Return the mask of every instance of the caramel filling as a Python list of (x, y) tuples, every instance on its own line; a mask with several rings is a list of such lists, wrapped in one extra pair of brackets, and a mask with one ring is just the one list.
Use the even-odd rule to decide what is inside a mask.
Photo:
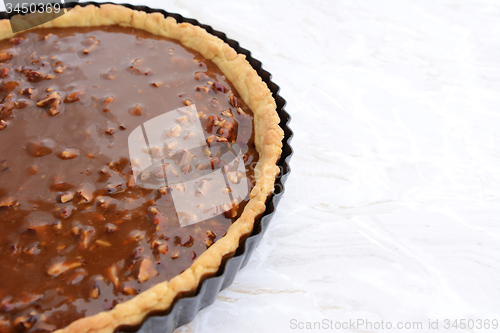
[[(96, 28), (35, 29), (0, 42), (0, 250), (0, 332), (49, 332), (67, 325), (76, 319), (107, 310), (156, 284), (170, 279), (189, 267), (205, 250), (222, 237), (244, 208), (245, 201), (227, 208), (220, 215), (182, 228), (168, 186), (156, 189), (138, 186), (134, 178), (127, 139), (134, 129), (166, 112), (195, 104), (208, 146), (214, 143), (238, 144), (246, 167), (246, 177), (253, 180), (250, 165), (259, 159), (253, 144), (253, 119), (250, 111), (217, 67), (194, 51), (186, 49), (177, 42), (129, 28), (112, 26)], [(180, 166), (189, 172), (203, 169), (191, 159)], [(212, 156), (210, 161), (224, 163), (218, 156)]]

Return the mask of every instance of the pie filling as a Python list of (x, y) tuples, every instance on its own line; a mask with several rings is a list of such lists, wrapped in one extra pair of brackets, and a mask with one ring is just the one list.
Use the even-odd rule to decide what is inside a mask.
[[(225, 168), (227, 178), (235, 184), (245, 179), (253, 181), (250, 165), (259, 159), (253, 143), (253, 115), (217, 67), (198, 53), (185, 48), (175, 41), (130, 28), (111, 26), (95, 28), (35, 29), (0, 42), (0, 296), (0, 332), (49, 332), (66, 326), (76, 319), (108, 310), (156, 284), (171, 279), (191, 266), (194, 260), (225, 234), (244, 208), (246, 201), (204, 206), (205, 212), (212, 210), (213, 217), (187, 225), (179, 221), (190, 211), (176, 212), (172, 190), (182, 191), (182, 184), (160, 183), (174, 176), (196, 179), (207, 175), (207, 171)], [(151, 156), (163, 154), (150, 173), (139, 172), (130, 157), (129, 136), (143, 124), (170, 111), (180, 112), (173, 123), (165, 124), (167, 137), (174, 138), (161, 146), (149, 146), (145, 152)], [(193, 114), (199, 118), (206, 145), (198, 154), (182, 147), (191, 134), (182, 130)], [(244, 166), (244, 174), (222, 157), (234, 144), (238, 147)], [(211, 195), (203, 190), (203, 181), (195, 196)]]

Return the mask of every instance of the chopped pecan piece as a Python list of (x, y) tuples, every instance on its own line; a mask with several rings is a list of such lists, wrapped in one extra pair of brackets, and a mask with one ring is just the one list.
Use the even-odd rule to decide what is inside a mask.
[(141, 283), (146, 281), (155, 276), (159, 274), (154, 267), (153, 263), (150, 259), (146, 258), (141, 261), (141, 263), (139, 269), (138, 277), (138, 281)]
[(19, 86), (19, 83), (15, 81), (9, 81), (4, 83), (1, 89), (3, 92), (7, 92), (8, 93), (12, 91)]
[(75, 261), (71, 262), (57, 262), (53, 264), (48, 268), (47, 272), (50, 276), (55, 277), (68, 271), (75, 268), (79, 267), (83, 264), (82, 263), (78, 261)]
[(57, 192), (68, 191), (74, 187), (74, 186), (65, 182), (60, 181), (56, 181), (51, 187), (51, 191)]
[(1, 130), (5, 129), (8, 125), (8, 123), (6, 121), (2, 120), (0, 120), (0, 130)]
[[(188, 117), (192, 117), (193, 116), (194, 106), (190, 106), (189, 108), (184, 107), (184, 108), (177, 109), (178, 112), (188, 116)], [(184, 95), (182, 94), (178, 96), (180, 97)]]
[(182, 166), (181, 165), (181, 169), (180, 167), (181, 172), (185, 174), (185, 175), (189, 174), (192, 170), (192, 164), (186, 164)]
[(26, 151), (30, 156), (35, 157), (42, 157), (51, 154), (53, 151), (42, 142), (28, 142), (26, 146)]
[(252, 119), (252, 117), (246, 113), (239, 107), (237, 109), (237, 114), (243, 118), (248, 121)]
[(207, 92), (209, 91), (209, 88), (206, 86), (199, 86), (195, 89), (198, 91), (202, 91)]
[(65, 193), (61, 195), (59, 199), (61, 203), (65, 203), (69, 202), (73, 199), (74, 195), (70, 193)]
[(220, 136), (212, 135), (211, 136), (206, 139), (208, 140), (206, 140), (209, 146), (216, 142), (228, 142), (228, 139)]
[(156, 239), (152, 242), (150, 246), (151, 248), (152, 249), (159, 253), (164, 254), (168, 253), (168, 247), (165, 241)]
[(15, 106), (15, 103), (9, 100), (9, 101), (2, 105), (0, 104), (1, 109), (0, 110), (0, 118), (5, 118), (11, 115), (13, 110)]
[(135, 249), (131, 256), (132, 259), (134, 260), (139, 259), (144, 251), (144, 247), (139, 247)]
[(17, 100), (14, 104), (14, 107), (17, 109), (22, 109), (28, 106), (29, 104), (30, 106), (30, 102), (26, 100), (21, 99)]
[(175, 125), (175, 126), (171, 128), (167, 135), (170, 137), (178, 137), (180, 134), (182, 130), (181, 126), (179, 125)]
[(181, 237), (177, 236), (174, 237), (174, 243), (175, 245), (179, 245), (185, 247), (191, 247), (194, 243), (194, 239), (193, 237), (189, 235), (189, 238), (188, 238), (183, 241), (183, 240)]
[(158, 192), (163, 195), (166, 195), (169, 191), (169, 187), (162, 187), (158, 189)]
[(14, 37), (9, 40), (10, 44), (14, 45), (14, 46), (18, 45), (24, 41), (26, 39), (23, 37)]
[(167, 142), (164, 144), (165, 148), (168, 153), (167, 155), (170, 156), (176, 153), (177, 152), (176, 148), (179, 144), (179, 142), (177, 141), (172, 141), (168, 143)]
[(65, 160), (67, 160), (75, 158), (79, 156), (80, 155), (78, 150), (74, 149), (65, 149), (61, 154), (61, 158)]
[(64, 73), (64, 69), (65, 71), (67, 67), (65, 66), (57, 66), (54, 70), (55, 73), (60, 74)]
[(106, 276), (114, 285), (116, 289), (119, 289), (120, 285), (120, 281), (118, 275), (118, 268), (117, 264), (114, 264), (106, 270)]
[(212, 89), (215, 91), (219, 91), (224, 93), (227, 92), (227, 89), (221, 84), (217, 82), (213, 82), (212, 85)]
[(46, 35), (39, 40), (47, 41), (50, 37), (54, 35), (55, 34), (50, 33)]
[(238, 184), (240, 180), (235, 173), (231, 172), (233, 173), (228, 173), (226, 174), (229, 181), (234, 184)]
[(93, 287), (90, 293), (90, 297), (97, 299), (99, 297), (100, 293), (100, 289), (97, 282), (99, 280), (95, 279)]
[(29, 166), (27, 170), (30, 175), (36, 175), (38, 172), (39, 167), (35, 165)]
[(129, 72), (136, 75), (147, 75), (151, 74), (151, 72), (150, 68), (145, 68), (147, 69), (141, 68), (138, 67), (142, 67), (143, 63), (142, 59), (138, 58), (134, 60), (129, 68)]
[(40, 72), (35, 70), (27, 69), (23, 69), (22, 72), (27, 78), (29, 82), (33, 82), (35, 83), (44, 80), (49, 80), (54, 78), (55, 77), (44, 72)]
[(109, 165), (108, 165), (110, 169), (116, 172), (122, 172), (128, 165), (129, 164), (129, 160), (126, 158), (120, 158), (120, 160), (109, 163)]
[(222, 127), (218, 129), (217, 134), (229, 140), (229, 139), (232, 135), (232, 133), (228, 128)]
[(37, 103), (37, 106), (42, 107), (49, 107), (48, 110), (50, 114), (50, 115), (54, 116), (60, 113), (60, 106), (62, 102), (62, 100), (61, 95), (57, 92), (51, 92), (43, 99)]
[(111, 247), (112, 245), (112, 244), (104, 240), (99, 239), (95, 241), (96, 244), (107, 247)]
[(223, 120), (215, 121), (214, 120), (214, 125), (219, 127), (223, 127), (225, 125), (226, 121), (225, 119), (221, 119)]
[(0, 52), (0, 62), (5, 62), (9, 60), (13, 57), (13, 54), (8, 52)]
[[(29, 305), (31, 305), (36, 302), (43, 298), (43, 295), (37, 294), (33, 294), (25, 292), (21, 292), (23, 293), (19, 296), (15, 302), (10, 295), (5, 297), (0, 304), (0, 310), (10, 312), (24, 308)], [(0, 332), (4, 332), (1, 330), (2, 326), (0, 325)], [(1, 325), (1, 317), (0, 315), (0, 323)]]
[(96, 37), (92, 36), (90, 36), (88, 37), (80, 43), (83, 45), (86, 46), (90, 46), (96, 41)]
[(141, 116), (142, 114), (142, 109), (139, 105), (135, 105), (135, 106), (131, 108), (128, 110), (131, 115), (137, 116)]
[(78, 236), (80, 233), (80, 228), (77, 226), (73, 226), (75, 227), (71, 228), (71, 232), (76, 236)]
[(212, 168), (212, 164), (211, 161), (207, 161), (209, 162), (202, 162), (196, 165), (196, 169), (199, 170), (204, 170)]
[(233, 95), (233, 96), (230, 97), (230, 105), (232, 105), (234, 107), (239, 107), (239, 103), (237, 97)]
[(177, 123), (182, 124), (180, 125), (184, 124), (188, 124), (190, 122), (188, 117), (187, 116), (183, 116), (177, 119)]
[(153, 146), (150, 151), (150, 152), (154, 159), (160, 159), (163, 154), (163, 148), (159, 146)]
[(166, 244), (162, 244), (160, 245), (159, 245), (157, 249), (159, 253), (164, 254), (164, 255), (168, 253), (168, 246)]
[(137, 185), (136, 182), (135, 177), (132, 175), (130, 175), (127, 182), (127, 186), (128, 188), (132, 188), (136, 186)]
[(188, 132), (183, 138), (185, 140), (189, 140), (195, 137), (196, 137), (196, 133), (192, 132)]
[(179, 174), (176, 169), (175, 169), (173, 165), (169, 164), (164, 165), (164, 171), (168, 179), (173, 180), (179, 176)]
[(0, 208), (5, 207), (11, 207), (15, 205), (16, 203), (16, 201), (12, 198), (3, 198), (1, 199), (0, 200)]
[(89, 54), (96, 49), (99, 44), (100, 44), (100, 40), (93, 40), (92, 44), (87, 48), (83, 49), (83, 53), (85, 54)]
[(214, 242), (216, 237), (215, 235), (212, 231), (208, 230), (207, 232), (206, 230), (207, 237), (204, 242), (206, 243), (207, 248), (211, 246)]
[(64, 208), (60, 208), (57, 212), (59, 217), (66, 219), (70, 217), (72, 213), (73, 209), (69, 207), (62, 207)]
[(158, 179), (165, 179), (166, 177), (166, 169), (167, 165), (163, 164), (162, 164), (156, 169), (155, 173), (155, 177)]
[(6, 67), (2, 68), (1, 69), (0, 74), (0, 78), (4, 78), (7, 77), (10, 71), (10, 69)]
[(151, 219), (156, 228), (156, 231), (164, 230), (167, 226), (168, 224), (169, 218), (167, 217), (163, 214), (155, 207), (151, 207), (149, 211)]
[(106, 232), (111, 233), (113, 233), (118, 230), (118, 227), (115, 225), (111, 223), (107, 223), (105, 226), (106, 230)]
[(101, 74), (101, 77), (105, 79), (111, 80), (116, 79), (116, 76), (117, 72), (115, 68), (111, 68), (106, 72)]
[(125, 242), (125, 244), (128, 244), (134, 242), (138, 242), (145, 238), (145, 232), (143, 231), (138, 230), (134, 230), (130, 232), (130, 236)]
[(181, 156), (177, 164), (180, 166), (183, 166), (191, 163), (194, 157), (194, 156), (189, 150), (183, 149), (182, 152)]
[(31, 99), (34, 94), (35, 90), (32, 88), (25, 88), (21, 90), (20, 93), (22, 95), (28, 96)]
[(215, 169), (220, 168), (225, 166), (226, 164), (223, 160), (217, 157), (214, 157), (212, 160), (212, 168)]
[(195, 197), (199, 197), (203, 196), (208, 189), (208, 180), (204, 179), (202, 179), (202, 180), (196, 183), (197, 188), (194, 193)]
[(100, 223), (106, 220), (105, 216), (102, 213), (98, 212), (93, 212), (90, 217), (90, 220), (96, 223)]
[(85, 231), (84, 229), (80, 234), (81, 239), (80, 248), (84, 250), (87, 249), (90, 243), (95, 232), (94, 228), (90, 227), (85, 227)]
[(113, 128), (111, 128), (107, 130), (106, 129), (105, 134), (109, 135), (113, 135), (114, 134), (116, 130)]
[(13, 324), (17, 331), (19, 331), (23, 332), (28, 330), (33, 327), (37, 320), (37, 317), (35, 312), (31, 312), (33, 313), (25, 314), (27, 315), (17, 317), (13, 322)]
[(221, 209), (224, 213), (222, 214), (227, 218), (232, 218), (236, 217), (237, 213), (237, 206), (225, 203), (221, 205)]
[(227, 116), (233, 118), (233, 115), (231, 109), (228, 108), (228, 109), (223, 110), (221, 114), (225, 116)]
[(94, 186), (89, 183), (85, 183), (82, 187), (77, 193), (83, 200), (83, 203), (89, 203), (92, 201), (93, 197), (93, 193), (95, 189)]
[[(13, 104), (11, 100), (14, 96), (12, 93), (8, 93), (2, 100), (1, 103), (5, 103), (6, 104), (2, 106), (2, 110), (6, 109), (7, 108), (13, 108)], [(10, 103), (10, 107), (9, 105)]]
[(213, 129), (215, 125), (215, 123), (219, 121), (219, 117), (216, 115), (212, 115), (208, 117), (205, 126), (205, 128), (207, 132), (213, 134)]
[(174, 189), (179, 192), (184, 192), (185, 190), (185, 186), (183, 182), (175, 184), (174, 184), (170, 186), (173, 190)]
[(74, 273), (71, 274), (65, 279), (67, 284), (73, 285), (77, 285), (82, 282), (83, 278), (88, 275), (88, 274), (85, 269), (81, 268), (77, 269), (76, 269)]
[(111, 103), (114, 99), (114, 96), (112, 95), (107, 96), (103, 101), (103, 104), (107, 104)]
[(195, 75), (195, 80), (199, 80), (203, 78), (207, 77), (207, 74), (203, 72), (197, 72)]
[(129, 286), (125, 286), (122, 288), (122, 292), (126, 295), (132, 296), (137, 294), (137, 291), (133, 288)]
[(9, 312), (15, 310), (17, 307), (12, 299), (12, 296), (6, 296), (0, 303), (0, 309)]
[(64, 103), (72, 103), (76, 102), (80, 100), (80, 95), (81, 95), (84, 93), (79, 91), (80, 92), (74, 92), (67, 95), (64, 101)]

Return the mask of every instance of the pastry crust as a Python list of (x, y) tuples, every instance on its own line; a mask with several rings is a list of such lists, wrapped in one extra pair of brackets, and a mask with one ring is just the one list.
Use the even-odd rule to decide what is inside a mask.
[[(114, 25), (120, 25), (144, 30), (153, 34), (179, 40), (183, 45), (200, 53), (207, 59), (212, 60), (233, 84), (243, 100), (254, 113), (255, 146), (260, 157), (255, 169), (255, 184), (251, 192), (249, 201), (240, 217), (233, 223), (224, 237), (219, 240), (198, 258), (191, 267), (169, 281), (162, 282), (145, 291), (126, 302), (119, 304), (112, 310), (102, 312), (96, 315), (79, 319), (68, 326), (55, 332), (61, 333), (80, 332), (112, 332), (118, 327), (124, 325), (139, 325), (149, 313), (168, 309), (179, 294), (196, 290), (203, 278), (217, 272), (224, 257), (233, 254), (239, 246), (241, 237), (248, 235), (253, 229), (255, 219), (265, 211), (267, 197), (274, 191), (274, 183), (279, 170), (277, 162), (281, 155), (284, 133), (279, 124), (280, 120), (276, 110), (276, 104), (269, 89), (245, 58), (217, 37), (210, 34), (201, 28), (187, 23), (177, 23), (173, 17), (166, 18), (160, 13), (148, 13), (130, 9), (120, 5), (105, 4), (99, 7), (92, 5), (83, 7), (77, 6), (66, 14), (40, 26), (44, 28), (61, 27), (80, 27)], [(14, 35), (8, 20), (0, 20), (0, 39), (10, 38)], [(28, 15), (13, 18), (18, 26), (28, 27), (41, 17)]]

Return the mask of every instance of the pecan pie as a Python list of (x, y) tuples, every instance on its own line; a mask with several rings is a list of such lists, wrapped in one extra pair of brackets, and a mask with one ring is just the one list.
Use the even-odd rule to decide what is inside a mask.
[[(139, 325), (148, 314), (167, 310), (178, 297), (194, 292), (203, 279), (217, 272), (223, 260), (235, 252), (241, 240), (251, 232), (255, 221), (265, 210), (266, 200), (273, 190), (282, 146), (283, 133), (270, 90), (243, 56), (219, 39), (200, 28), (156, 13), (150, 14), (117, 5), (88, 6), (75, 8), (57, 19), (14, 35), (7, 20), (0, 22), (0, 332), (111, 332), (123, 325)], [(32, 19), (24, 16), (16, 24)]]

